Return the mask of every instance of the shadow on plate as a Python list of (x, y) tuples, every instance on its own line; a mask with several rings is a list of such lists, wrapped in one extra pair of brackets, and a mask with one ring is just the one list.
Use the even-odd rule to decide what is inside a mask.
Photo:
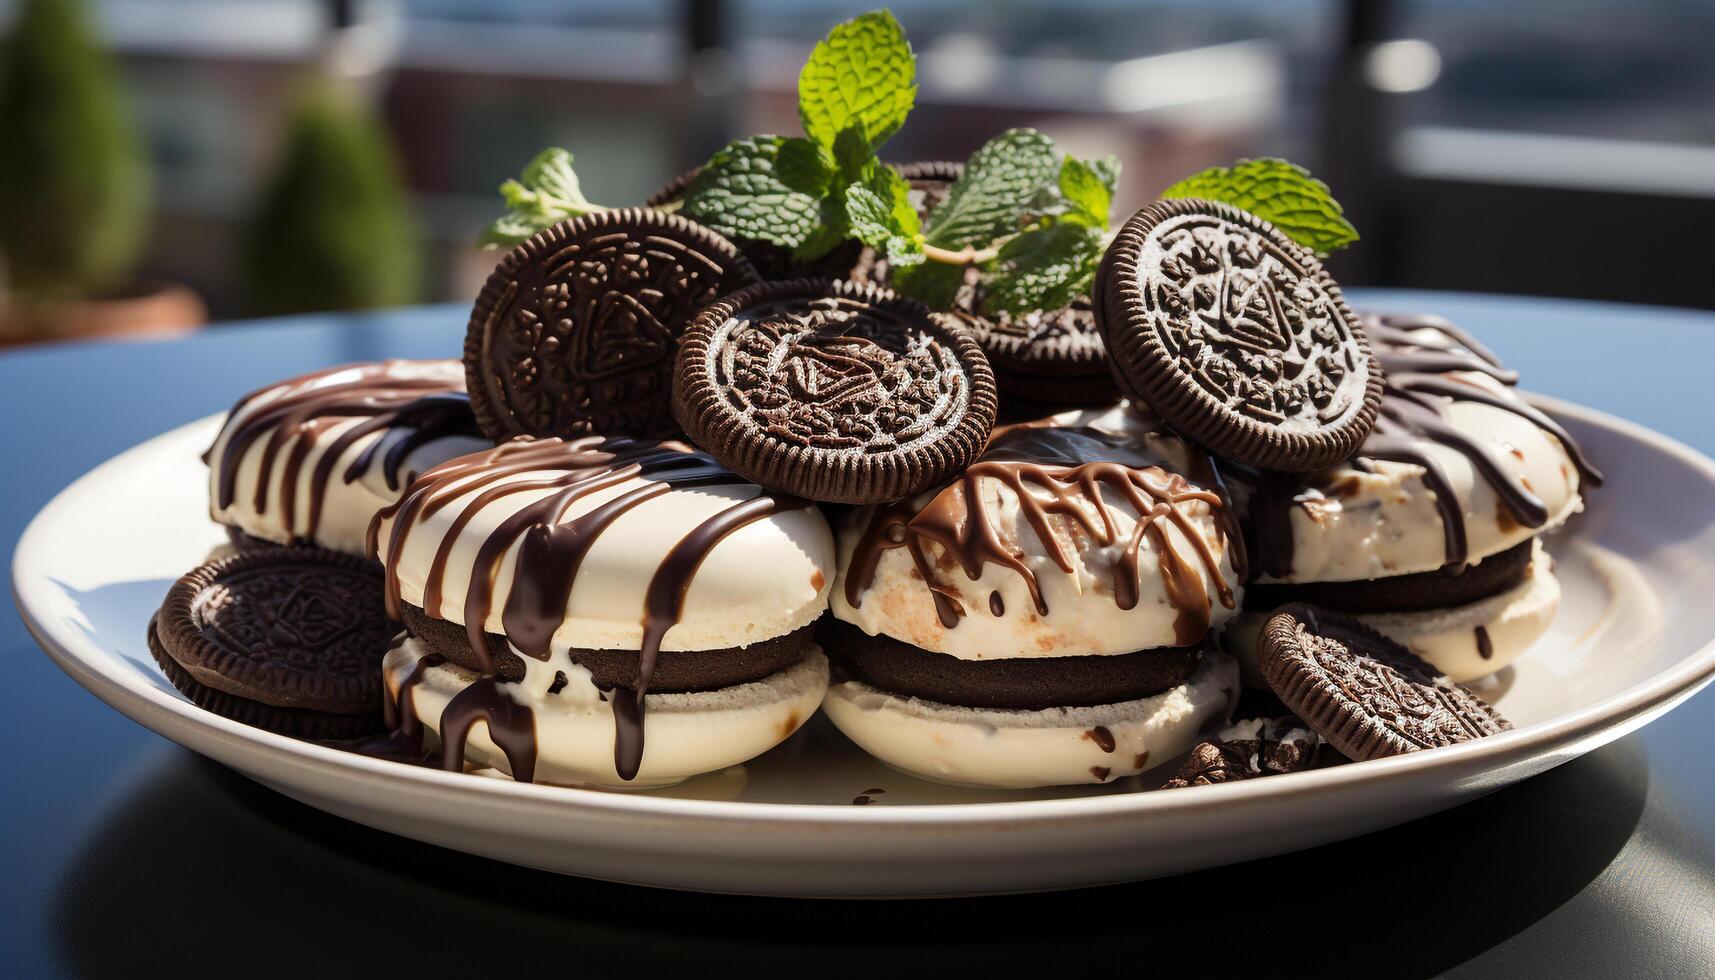
[(165, 750), (114, 805), (57, 883), (49, 926), (67, 971), (88, 977), (133, 977), (141, 951), (176, 950), (177, 972), (270, 975), (475, 976), (502, 968), (507, 976), (630, 974), (644, 976), (738, 960), (761, 977), (809, 968), (823, 976), (899, 973), (1102, 974), (1129, 960), (1152, 975), (1231, 973), (1413, 976), (1440, 973), (1516, 935), (1576, 895), (1614, 859), (1637, 826), (1649, 785), (1649, 768), (1637, 739), (1626, 739), (1508, 790), (1437, 816), (1337, 845), (1183, 877), (1067, 893), (928, 902), (817, 902), (707, 896), (636, 888), (535, 872), (424, 845), (322, 814), (181, 749)]

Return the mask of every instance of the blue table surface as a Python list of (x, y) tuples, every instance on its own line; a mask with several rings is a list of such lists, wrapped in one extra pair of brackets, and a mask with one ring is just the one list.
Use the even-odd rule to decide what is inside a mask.
[[(1153, 975), (1570, 976), (1688, 977), (1715, 974), (1715, 766), (1715, 690), (1708, 690), (1643, 731), (1516, 787), (1438, 816), (1341, 844), (1180, 878), (1064, 894), (930, 903), (811, 903), (667, 893), (547, 875), (472, 858), (346, 823), (274, 794), (137, 726), (73, 684), (36, 647), (15, 615), (0, 612), (0, 657), (6, 690), (0, 739), (13, 753), (0, 781), (0, 974), (19, 977), (140, 975), (150, 965), (184, 976), (465, 975), (490, 966), (503, 976), (641, 974), (742, 963), (762, 975), (804, 967), (823, 975), (976, 972), (1074, 975), (1134, 970)], [(324, 365), (378, 358), (456, 356), (467, 311), (433, 308), (223, 325), (182, 341), (59, 346), (0, 354), (0, 541), (6, 570), (25, 523), (64, 485), (111, 455), (174, 426), (220, 410), (254, 387)], [(1715, 313), (1458, 294), (1352, 291), (1359, 307), (1441, 312), (1474, 332), (1523, 373), (1525, 386), (1625, 416), (1715, 455)]]

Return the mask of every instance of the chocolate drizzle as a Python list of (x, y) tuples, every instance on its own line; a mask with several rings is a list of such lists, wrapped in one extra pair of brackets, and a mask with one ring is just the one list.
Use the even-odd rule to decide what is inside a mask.
[[(222, 434), (226, 440), (219, 462), (215, 500), (218, 510), (230, 508), (236, 499), (239, 466), (252, 445), (267, 434), (252, 504), (258, 513), (267, 512), (270, 485), (279, 463), (280, 491), (278, 503), (283, 525), (297, 539), (312, 540), (320, 523), (325, 497), (339, 459), (360, 440), (380, 433), (339, 476), (347, 484), (357, 481), (379, 461), (389, 490), (400, 490), (405, 462), (414, 451), (436, 440), (452, 436), (481, 437), (463, 390), (462, 376), (428, 377), (402, 375), (399, 370), (412, 362), (393, 360), (338, 367), (308, 374), (251, 393), (234, 405)], [(312, 471), (305, 534), (296, 535), (299, 476), (317, 437), (337, 425), (357, 419), (326, 446)], [(284, 392), (241, 418), (240, 414), (263, 394)], [(403, 436), (389, 442), (384, 433), (403, 429)], [(350, 375), (350, 379), (319, 383), (338, 375)], [(213, 447), (202, 458), (212, 463)]]
[[(1371, 461), (1381, 460), (1417, 465), (1441, 518), (1444, 537), (1444, 570), (1458, 571), (1469, 561), (1468, 534), (1463, 510), (1445, 469), (1427, 449), (1436, 444), (1461, 453), (1494, 491), (1513, 524), (1534, 529), (1544, 526), (1551, 516), (1541, 500), (1524, 481), (1511, 478), (1501, 457), (1508, 447), (1487, 445), (1448, 423), (1445, 409), (1455, 401), (1481, 404), (1515, 414), (1557, 438), (1578, 471), (1581, 487), (1598, 487), (1603, 479), (1568, 432), (1559, 424), (1511, 390), (1519, 377), (1479, 342), (1443, 318), (1425, 315), (1371, 315), (1362, 317), (1374, 354), (1386, 373), (1384, 395), (1375, 427), (1348, 465), (1363, 472), (1372, 472)], [(1258, 570), (1269, 577), (1285, 578), (1291, 575), (1294, 548), (1291, 514), (1305, 488), (1301, 479), (1257, 470), (1252, 475), (1251, 523)], [(1476, 383), (1462, 373), (1482, 374), (1502, 388)]]
[[(1118, 553), (1109, 570), (1114, 600), (1120, 609), (1134, 609), (1140, 597), (1142, 543), (1149, 540), (1168, 599), (1177, 611), (1175, 645), (1185, 646), (1202, 640), (1211, 622), (1211, 605), (1202, 576), (1166, 534), (1166, 525), (1178, 528), (1225, 606), (1232, 609), (1234, 596), (1220, 569), (1220, 561), (1186, 509), (1199, 502), (1215, 514), (1227, 508), (1223, 496), (1162, 468), (1157, 460), (1111, 461), (1139, 454), (1134, 440), (1085, 426), (1016, 426), (998, 433), (982, 457), (923, 506), (897, 505), (873, 510), (853, 553), (845, 586), (846, 602), (858, 608), (886, 551), (904, 547), (931, 594), (943, 627), (955, 629), (967, 611), (959, 588), (939, 577), (925, 545), (934, 543), (975, 582), (989, 563), (1012, 569), (1023, 580), (1038, 615), (1050, 613), (1037, 577), (1021, 547), (1002, 531), (981, 481), (991, 480), (1010, 490), (1047, 556), (1067, 575), (1076, 570), (1065, 540), (1083, 535)], [(1123, 499), (1137, 519), (1128, 535), (1122, 534), (1110, 497)], [(1227, 534), (1230, 549), (1238, 549), (1237, 537)]]
[[(546, 661), (586, 554), (603, 532), (636, 506), (675, 489), (751, 485), (707, 456), (681, 443), (593, 437), (574, 439), (521, 439), (444, 463), (417, 478), (400, 501), (380, 512), (369, 527), (368, 548), (378, 556), (380, 528), (390, 521), (385, 598), (390, 616), (401, 617), (403, 608), (397, 569), (407, 541), (420, 521), (459, 500), (461, 509), (440, 541), (424, 582), (423, 609), (430, 618), (442, 618), (444, 584), (453, 546), (480, 511), (514, 494), (549, 491), (506, 517), (480, 545), (470, 573), (463, 613), (471, 649), (482, 667), (481, 678), (455, 698), (442, 717), (447, 768), (462, 768), (463, 733), (478, 717), (488, 723), (491, 738), (507, 755), (515, 778), (529, 782), (535, 755), (533, 715), (496, 688), (498, 681), (485, 634), (504, 557), (518, 545), (512, 584), (502, 612), (503, 631), (517, 654)], [(615, 765), (622, 780), (636, 777), (643, 754), (643, 704), (663, 638), (681, 616), (685, 596), (700, 565), (717, 544), (738, 529), (776, 513), (809, 506), (799, 499), (765, 493), (720, 510), (687, 533), (667, 554), (653, 575), (639, 613), (643, 629), (636, 680), (628, 689), (616, 689), (610, 698), (616, 720)], [(580, 498), (630, 482), (639, 484), (572, 518), (565, 517)]]

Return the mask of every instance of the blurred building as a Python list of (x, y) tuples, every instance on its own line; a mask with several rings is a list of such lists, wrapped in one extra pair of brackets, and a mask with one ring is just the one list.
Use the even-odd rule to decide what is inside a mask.
[[(1073, 0), (1066, 2), (892, 0), (919, 54), (919, 108), (886, 152), (895, 159), (960, 158), (1005, 126), (1038, 126), (1076, 154), (1116, 153), (1125, 164), (1120, 201), (1131, 207), (1191, 170), (1249, 155), (1287, 155), (1326, 175), (1366, 239), (1335, 268), (1349, 282), (1541, 293), (1715, 307), (1715, 290), (1700, 269), (1714, 252), (1703, 231), (1715, 214), (1715, 3), (1692, 0), (1414, 0), (1400, 3), (1359, 0)], [(589, 197), (608, 204), (633, 203), (737, 133), (797, 130), (794, 81), (807, 50), (832, 24), (875, 3), (822, 0), (398, 0), (348, 5), (365, 29), (362, 51), (379, 71), (379, 102), (399, 145), (432, 251), (433, 298), (467, 300), (492, 261), (468, 244), (499, 207), (493, 188), (545, 144), (572, 148)], [(326, 0), (97, 0), (98, 19), (123, 61), (160, 168), (162, 214), (145, 271), (199, 288), (218, 316), (238, 310), (231, 265), (236, 228), (280, 138), (283, 101), (320, 48), (330, 15)]]

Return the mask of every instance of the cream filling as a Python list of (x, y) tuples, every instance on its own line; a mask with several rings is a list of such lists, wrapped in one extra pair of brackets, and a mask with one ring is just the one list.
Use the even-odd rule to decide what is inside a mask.
[(960, 707), (900, 696), (851, 680), (830, 687), (823, 708), (835, 725), (859, 746), (888, 765), (931, 781), (966, 786), (1014, 788), (1110, 782), (1167, 763), (1193, 746), (1206, 728), (1229, 715), (1238, 689), (1238, 669), (1232, 656), (1212, 650), (1184, 684), (1150, 697), (1101, 706), (1019, 710)]
[[(759, 680), (706, 692), (649, 694), (644, 699), (644, 754), (635, 780), (621, 780), (614, 766), (616, 724), (612, 705), (596, 686), (588, 670), (572, 663), (562, 650), (543, 662), (525, 657), (526, 676), (518, 682), (497, 684), (499, 692), (532, 710), (537, 747), (536, 782), (620, 789), (642, 789), (671, 785), (698, 774), (742, 764), (785, 740), (813, 715), (827, 687), (828, 665), (819, 648), (811, 648), (801, 662)], [(429, 668), (412, 691), (414, 712), (438, 745), (441, 717), (453, 697), (477, 680), (476, 675), (448, 663)], [(491, 739), (485, 723), (478, 721), (466, 739), (466, 766), (511, 772), (505, 755)], [(388, 654), (383, 663), (384, 682), (392, 698), (427, 651), (412, 638)], [(568, 681), (560, 691), (549, 695), (558, 673)]]
[[(1316, 487), (1300, 494), (1290, 513), (1294, 544), (1290, 575), (1279, 578), (1265, 577), (1261, 581), (1293, 583), (1355, 581), (1436, 570), (1446, 562), (1446, 550), (1442, 519), (1434, 492), (1424, 483), (1422, 466), (1378, 460), (1369, 474), (1346, 463), (1317, 475), (1310, 481)], [(1516, 522), (1490, 484), (1465, 455), (1452, 448), (1425, 441), (1424, 452), (1442, 466), (1463, 515), (1470, 561), (1499, 553), (1559, 525), (1582, 508), (1579, 473), (1557, 437), (1512, 412), (1473, 402), (1455, 401), (1445, 408), (1446, 422), (1490, 450), (1507, 480), (1534, 493), (1544, 504), (1549, 516), (1543, 528), (1529, 528)], [(1507, 389), (1483, 375), (1461, 373), (1449, 376), (1496, 392)]]

